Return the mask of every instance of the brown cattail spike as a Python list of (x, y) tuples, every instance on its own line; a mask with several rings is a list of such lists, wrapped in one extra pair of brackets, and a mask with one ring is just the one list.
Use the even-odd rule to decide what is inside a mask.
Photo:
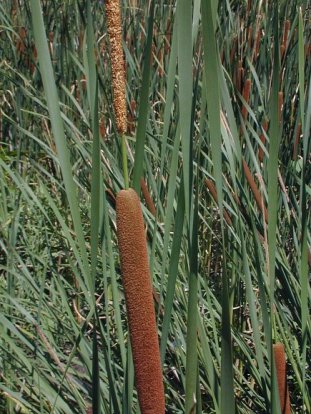
[[(266, 132), (267, 132), (268, 127), (269, 125), (267, 120), (265, 120), (262, 126), (263, 130), (264, 131), (260, 136), (260, 140), (263, 145), (265, 145), (266, 139), (264, 132)], [(264, 152), (262, 148), (263, 147), (259, 147), (258, 156), (260, 162), (263, 162), (264, 156)]]
[[(243, 96), (244, 100), (246, 103), (247, 105), (249, 102), (251, 85), (251, 81), (248, 77), (248, 79), (246, 79), (243, 90)], [(248, 114), (248, 110), (246, 106), (244, 105), (243, 104), (242, 113), (243, 119), (246, 120)]]
[[(205, 182), (206, 185), (212, 197), (217, 204), (218, 200), (218, 199), (216, 187), (210, 179), (206, 179)], [(224, 209), (223, 213), (225, 221), (226, 221), (228, 225), (232, 225), (232, 221), (230, 216), (228, 212)]]
[(288, 37), (289, 32), (291, 24), (289, 20), (286, 20), (284, 24), (283, 42), (283, 44), (285, 48), (287, 47)]
[(148, 187), (144, 179), (142, 177), (140, 182), (142, 193), (143, 195), (147, 206), (152, 215), (155, 216), (156, 214), (156, 208), (153, 201), (149, 191), (148, 188)]
[(164, 414), (165, 408), (164, 392), (159, 348), (151, 281), (149, 269), (149, 265), (143, 219), (139, 198), (133, 189), (119, 191), (116, 201), (117, 235), (121, 260), (122, 277), (126, 302), (135, 373), (136, 384), (139, 402), (142, 414)]
[(125, 84), (125, 68), (123, 51), (122, 46), (121, 19), (121, 13), (119, 0), (106, 0), (106, 8), (107, 26), (110, 44), (111, 55), (112, 81), (114, 100), (113, 100), (116, 122), (117, 129), (120, 135), (123, 135), (126, 131), (126, 115)]
[(262, 35), (262, 31), (260, 28), (257, 33), (255, 45), (255, 58), (257, 58), (259, 54), (260, 46)]
[(264, 218), (266, 223), (268, 223), (268, 212), (266, 208), (263, 204), (262, 198), (259, 189), (258, 189), (254, 179), (248, 166), (244, 159), (243, 158), (242, 162), (245, 175), (248, 183), (254, 196), (257, 206), (260, 211), (264, 210), (263, 211)]
[(290, 401), (288, 389), (287, 385), (286, 372), (286, 361), (284, 347), (282, 343), (277, 343), (273, 345), (273, 350), (275, 363), (276, 373), (278, 384), (280, 404), (282, 414), (290, 414), (291, 409), (290, 406)]

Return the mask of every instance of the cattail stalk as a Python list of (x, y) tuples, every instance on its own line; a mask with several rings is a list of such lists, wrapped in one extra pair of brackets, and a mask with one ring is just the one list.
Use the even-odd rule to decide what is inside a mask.
[(282, 414), (290, 414), (291, 408), (286, 376), (286, 360), (284, 347), (282, 343), (277, 343), (273, 345), (273, 350), (275, 363), (277, 380), (278, 384), (280, 404)]
[(257, 205), (259, 210), (262, 211), (263, 209), (263, 213), (264, 217), (266, 223), (268, 223), (268, 213), (266, 208), (263, 204), (262, 198), (259, 190), (258, 189), (250, 170), (247, 164), (244, 159), (242, 160), (245, 176), (253, 194)]
[(139, 198), (133, 189), (119, 191), (116, 200), (117, 233), (121, 262), (122, 277), (125, 295), (133, 357), (137, 392), (142, 414), (164, 414), (165, 410), (164, 390), (155, 314), (152, 292), (152, 285), (150, 275), (143, 218)]

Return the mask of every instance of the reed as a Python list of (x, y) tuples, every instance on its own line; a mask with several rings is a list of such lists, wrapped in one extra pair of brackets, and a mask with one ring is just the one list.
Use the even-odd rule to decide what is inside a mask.
[(125, 295), (129, 327), (133, 356), (136, 384), (139, 402), (142, 414), (160, 414), (165, 412), (165, 404), (161, 365), (155, 314), (146, 243), (143, 218), (139, 198), (133, 189), (119, 191), (116, 199), (117, 233), (121, 262), (122, 277)]
[(287, 383), (286, 374), (286, 359), (284, 347), (282, 343), (277, 343), (273, 345), (273, 349), (276, 371), (277, 379), (278, 383), (279, 395), (281, 410), (281, 414), (290, 414), (291, 409), (290, 400)]

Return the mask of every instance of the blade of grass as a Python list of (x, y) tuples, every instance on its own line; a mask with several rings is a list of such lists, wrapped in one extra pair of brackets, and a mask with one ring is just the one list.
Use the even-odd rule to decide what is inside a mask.
[(218, 202), (221, 220), (221, 227), (224, 258), (223, 259), (224, 267), (222, 271), (222, 316), (221, 375), (221, 411), (230, 414), (235, 412), (233, 377), (233, 368), (232, 355), (229, 293), (225, 262), (225, 248), (223, 210), (222, 159), (221, 146), (220, 103), (218, 74), (221, 70), (215, 40), (215, 30), (214, 23), (216, 20), (216, 2), (202, 2), (202, 24), (203, 36), (204, 58), (204, 73), (206, 85), (207, 107), (209, 120), (210, 136), (215, 180), (218, 198)]

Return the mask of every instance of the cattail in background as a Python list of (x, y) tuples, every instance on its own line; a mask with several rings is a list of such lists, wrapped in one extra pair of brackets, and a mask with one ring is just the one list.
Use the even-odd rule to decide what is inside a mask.
[(245, 175), (245, 176), (253, 194), (258, 208), (261, 212), (263, 209), (263, 213), (265, 221), (267, 224), (268, 222), (268, 212), (266, 208), (263, 204), (262, 198), (259, 190), (258, 189), (250, 170), (247, 164), (243, 158), (242, 162)]
[(262, 37), (262, 31), (260, 27), (257, 32), (257, 34), (255, 44), (255, 49), (254, 47), (255, 53), (255, 58), (256, 60), (259, 55), (260, 46)]
[[(206, 185), (212, 197), (217, 204), (218, 200), (218, 199), (216, 187), (210, 179), (206, 179), (205, 182)], [(223, 212), (224, 218), (228, 225), (232, 225), (232, 221), (230, 216), (228, 212), (224, 209)]]
[(122, 45), (121, 20), (121, 13), (119, 0), (106, 0), (105, 4), (106, 8), (107, 26), (110, 44), (110, 53), (112, 73), (113, 100), (115, 115), (117, 129), (120, 135), (123, 135), (126, 131), (126, 110), (125, 87), (125, 66)]
[(147, 206), (152, 215), (155, 216), (156, 214), (156, 208), (153, 201), (144, 178), (141, 178), (141, 179), (140, 183), (143, 196), (145, 200)]
[(251, 49), (252, 45), (252, 26), (249, 26), (248, 29), (247, 34), (248, 48)]
[(236, 87), (239, 92), (242, 93), (242, 85), (244, 74), (244, 70), (242, 66), (242, 60), (239, 60), (238, 63), (236, 74)]
[(235, 35), (232, 41), (232, 45), (230, 55), (230, 62), (233, 63), (235, 56), (235, 55), (237, 51), (238, 41), (238, 37)]
[[(265, 132), (267, 132), (269, 124), (267, 120), (266, 119), (263, 123), (262, 127), (264, 132), (261, 135), (260, 136), (260, 140), (263, 145), (265, 145), (266, 139), (266, 138), (264, 133)], [(258, 157), (260, 162), (263, 162), (264, 155), (264, 151), (260, 145), (258, 152)]]
[(125, 295), (135, 372), (135, 378), (139, 402), (142, 414), (164, 414), (165, 408), (164, 392), (159, 348), (151, 281), (149, 269), (149, 265), (143, 219), (139, 198), (133, 189), (119, 191), (116, 201), (117, 234), (121, 260), (122, 277)]
[[(246, 79), (243, 90), (243, 96), (244, 100), (248, 105), (249, 101), (251, 85), (251, 81), (248, 77), (248, 79)], [(248, 114), (248, 110), (246, 106), (244, 105), (243, 104), (242, 113), (243, 119), (246, 120)]]
[(281, 58), (282, 60), (285, 54), (286, 48), (287, 50), (288, 35), (290, 28), (290, 21), (288, 20), (286, 20), (284, 24), (284, 28), (283, 35), (282, 43), (280, 47)]
[(291, 409), (290, 406), (290, 401), (288, 389), (287, 385), (286, 372), (286, 360), (284, 347), (282, 343), (277, 343), (273, 345), (273, 350), (276, 370), (276, 374), (278, 383), (279, 395), (281, 411), (282, 414), (290, 414)]
[(298, 150), (299, 143), (301, 134), (301, 130), (302, 126), (300, 122), (299, 121), (298, 127), (297, 125), (296, 131), (294, 143), (293, 150), (293, 157), (292, 155), (293, 160), (297, 160)]
[(290, 26), (291, 24), (289, 20), (286, 20), (284, 24), (283, 40), (282, 42), (286, 50), (288, 39), (288, 35), (290, 28)]
[(285, 47), (283, 43), (280, 47), (280, 49), (281, 61), (283, 59), (285, 52)]

